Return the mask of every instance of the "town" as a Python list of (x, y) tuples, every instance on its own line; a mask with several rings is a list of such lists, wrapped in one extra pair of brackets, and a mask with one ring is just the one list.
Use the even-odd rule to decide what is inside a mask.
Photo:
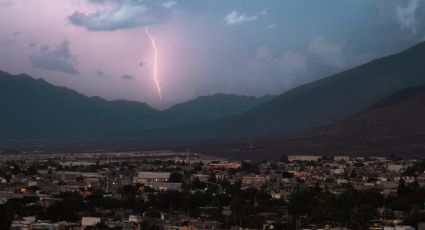
[(145, 152), (52, 154), (39, 153), (2, 155), (0, 172), (0, 229), (141, 229), (157, 230), (198, 229), (363, 229), (379, 230), (402, 229), (425, 229), (425, 161), (416, 159), (404, 160), (395, 156), (381, 157), (354, 157), (346, 156), (324, 157), (312, 155), (284, 155), (280, 160), (258, 162), (236, 161), (187, 152), (151, 151)]

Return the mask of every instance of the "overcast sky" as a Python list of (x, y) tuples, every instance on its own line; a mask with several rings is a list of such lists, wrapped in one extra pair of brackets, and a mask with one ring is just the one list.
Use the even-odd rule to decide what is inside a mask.
[[(0, 69), (14, 74), (23, 72), (37, 78), (43, 78), (54, 84), (69, 87), (89, 96), (99, 96), (109, 99), (125, 99), (146, 102), (155, 107), (164, 107), (196, 97), (220, 92), (260, 96), (266, 94), (279, 94), (293, 87), (401, 50), (422, 41), (425, 36), (425, 0), (217, 0), (60, 0), (0, 0)], [(154, 50), (145, 30), (146, 24), (157, 43), (158, 55), (158, 76), (163, 96), (161, 106), (153, 77), (154, 61)]]

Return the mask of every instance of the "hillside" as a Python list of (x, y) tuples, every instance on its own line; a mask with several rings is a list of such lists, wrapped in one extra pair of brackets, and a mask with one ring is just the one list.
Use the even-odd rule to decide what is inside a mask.
[(151, 127), (155, 125), (153, 118), (159, 113), (147, 105), (142, 103), (123, 101), (116, 101), (110, 102), (97, 97), (87, 97), (67, 88), (54, 86), (43, 80), (36, 80), (26, 75), (21, 75), (13, 76), (4, 72), (0, 72), (0, 106), (2, 109), (0, 115), (0, 137), (14, 139), (28, 138), (32, 139), (55, 138), (73, 138), (88, 137), (93, 138), (105, 136), (107, 134), (124, 132), (128, 131), (130, 127), (139, 128)]
[[(230, 156), (240, 159), (254, 159), (258, 160), (271, 159), (279, 159), (282, 155), (295, 154), (318, 154), (326, 156), (342, 155), (371, 156), (389, 156), (393, 154), (405, 157), (422, 157), (425, 150), (425, 99), (425, 85), (401, 90), (389, 96), (362, 112), (345, 120), (320, 128), (311, 131), (293, 138), (279, 138), (253, 139), (249, 141), (236, 141), (231, 143), (211, 144), (207, 147), (197, 146), (192, 148), (201, 153), (222, 156)], [(248, 143), (254, 145), (249, 147)]]
[(183, 124), (192, 123), (223, 118), (241, 114), (255, 107), (256, 106), (271, 100), (274, 97), (269, 95), (257, 98), (252, 96), (243, 96), (228, 94), (215, 94), (213, 95), (199, 97), (193, 100), (175, 105), (164, 111), (170, 120), (172, 119), (174, 124)]
[(143, 103), (124, 101), (109, 101), (96, 97), (88, 97), (66, 88), (54, 86), (42, 80), (37, 80), (25, 75), (14, 76), (0, 71), (0, 105), (3, 109), (0, 118), (4, 122), (0, 123), (0, 137), (6, 139), (73, 138), (123, 140), (162, 143), (189, 143), (242, 140), (256, 138), (293, 137), (309, 131), (347, 119), (375, 104), (384, 98), (399, 90), (425, 84), (425, 64), (425, 43), (421, 43), (400, 53), (376, 60), (366, 64), (296, 88), (272, 98), (268, 96), (261, 98), (219, 94), (198, 98), (172, 107), (165, 111), (158, 111)]
[(258, 98), (252, 97), (220, 94), (198, 98), (175, 106), (165, 111), (158, 111), (143, 103), (122, 100), (108, 101), (98, 97), (89, 97), (64, 87), (55, 86), (41, 79), (36, 80), (24, 74), (14, 76), (0, 70), (0, 106), (1, 110), (0, 117), (0, 139), (29, 139), (98, 140), (106, 138), (111, 139), (125, 139), (130, 137), (122, 135), (137, 132), (148, 133), (146, 130), (175, 126), (181, 124), (190, 124), (198, 122), (227, 117), (233, 115), (242, 113), (263, 102), (267, 101), (269, 97)]
[(164, 130), (158, 133), (163, 138), (165, 134), (172, 138), (183, 129), (185, 134), (178, 136), (182, 139), (221, 139), (232, 138), (236, 139), (260, 137), (296, 136), (305, 132), (346, 119), (362, 111), (398, 90), (425, 84), (425, 78), (423, 74), (425, 70), (425, 43), (421, 43), (402, 52), (382, 58), (349, 70), (298, 87), (275, 97), (268, 102), (262, 104), (243, 114), (198, 125)]
[(344, 140), (346, 141), (356, 139), (373, 139), (389, 137), (398, 137), (410, 135), (425, 135), (425, 86), (421, 86), (406, 89), (399, 91), (384, 99), (384, 100), (365, 111), (351, 118), (313, 131), (307, 134), (305, 137), (328, 140)]

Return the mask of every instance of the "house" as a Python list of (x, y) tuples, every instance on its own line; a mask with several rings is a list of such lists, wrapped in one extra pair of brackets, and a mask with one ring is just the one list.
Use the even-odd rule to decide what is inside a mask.
[(317, 161), (321, 159), (321, 156), (309, 155), (290, 155), (288, 156), (288, 160), (289, 162), (298, 161)]
[(133, 183), (147, 184), (153, 182), (168, 182), (170, 175), (170, 173), (168, 172), (139, 172), (137, 176), (135, 177), (133, 177)]
[(334, 161), (350, 161), (350, 156), (335, 156), (333, 157)]
[(399, 172), (403, 169), (403, 165), (401, 164), (396, 164), (390, 163), (392, 164), (388, 164), (387, 167), (388, 170), (394, 172)]
[(221, 162), (217, 163), (213, 163), (209, 164), (209, 167), (215, 169), (236, 169), (241, 167), (241, 165), (240, 163), (232, 162)]
[(209, 175), (203, 174), (196, 174), (192, 175), (192, 180), (196, 180), (196, 179), (202, 182), (207, 182), (209, 178)]
[(82, 217), (81, 222), (82, 228), (85, 229), (87, 227), (95, 226), (97, 224), (101, 222), (101, 218), (99, 217)]
[(254, 176), (243, 176), (242, 179), (242, 184), (251, 185), (261, 185), (265, 183), (265, 177), (256, 175)]

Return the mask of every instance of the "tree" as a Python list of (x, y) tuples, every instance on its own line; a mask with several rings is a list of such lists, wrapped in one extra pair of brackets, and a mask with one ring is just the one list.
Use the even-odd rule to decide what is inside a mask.
[(104, 200), (103, 194), (104, 196), (104, 191), (99, 189), (94, 191), (93, 191), (91, 195), (87, 197), (87, 200), (89, 205), (94, 207), (98, 207), (102, 205), (103, 205), (105, 198)]
[(393, 210), (408, 212), (411, 208), (411, 204), (409, 203), (408, 199), (401, 197), (396, 197), (391, 199), (389, 203), (389, 207)]
[(191, 183), (193, 184), (191, 184), (193, 188), (198, 189), (205, 189), (207, 185), (207, 184), (201, 181), (197, 178), (195, 178), (195, 180)]
[(173, 190), (169, 190), (164, 192), (158, 193), (157, 198), (152, 200), (153, 202), (154, 207), (158, 208), (164, 211), (168, 211), (170, 207), (175, 208), (180, 208), (184, 207), (185, 204), (188, 203), (187, 198), (185, 193), (179, 191)]
[(259, 174), (259, 169), (257, 164), (253, 164), (249, 162), (245, 161), (242, 161), (241, 164), (240, 170), (243, 172), (250, 173)]
[(159, 218), (157, 219), (161, 218), (161, 214), (158, 210), (152, 209), (144, 213), (145, 216), (153, 218)]
[(14, 212), (12, 208), (9, 204), (5, 203), (7, 204), (1, 205), (0, 206), (0, 229), (9, 229), (13, 220)]
[(385, 201), (385, 199), (383, 195), (377, 190), (365, 190), (367, 191), (360, 192), (358, 198), (358, 203), (362, 204), (360, 203), (368, 204), (374, 207), (375, 208), (381, 207), (384, 205)]
[(329, 204), (325, 204), (327, 203), (319, 205), (315, 208), (312, 214), (312, 222), (317, 223), (323, 223), (329, 221), (336, 221), (337, 219), (338, 214), (340, 211), (335, 207)]
[(416, 227), (417, 225), (418, 227), (418, 223), (423, 222), (425, 222), (425, 213), (417, 211), (414, 211), (408, 216), (404, 219), (403, 224), (404, 224)]
[(207, 181), (211, 183), (216, 183), (217, 182), (216, 175), (217, 174), (213, 173), (209, 175)]
[(63, 200), (53, 204), (47, 208), (45, 212), (40, 219), (47, 219), (53, 221), (75, 221), (80, 219), (78, 213), (83, 210), (87, 208), (82, 197), (77, 193), (65, 193), (60, 196)]
[(147, 221), (143, 221), (141, 226), (140, 229), (145, 230), (160, 230), (160, 227), (159, 226), (155, 224), (151, 224)]
[(352, 216), (352, 224), (354, 229), (364, 229), (368, 221), (377, 217), (377, 213), (375, 208), (368, 204), (364, 204), (360, 205), (356, 213), (355, 211)]
[(260, 204), (264, 205), (268, 203), (266, 202), (272, 199), (271, 195), (267, 192), (263, 190), (261, 190), (257, 193), (256, 200), (259, 204)]
[(108, 226), (103, 222), (99, 222), (101, 223), (96, 224), (96, 229), (99, 230), (107, 230), (108, 228)]
[(407, 192), (407, 187), (406, 187), (404, 179), (400, 179), (399, 184), (397, 190), (397, 194), (400, 196), (405, 196)]
[(139, 191), (139, 190), (138, 186), (132, 185), (124, 185), (120, 190), (120, 192), (121, 196), (127, 199), (135, 199)]
[(318, 204), (318, 200), (317, 199), (312, 191), (305, 190), (301, 190), (293, 194), (288, 204), (288, 212), (293, 215), (300, 216), (308, 214), (311, 214), (314, 209)]
[(176, 183), (182, 183), (184, 182), (184, 178), (183, 174), (182, 174), (179, 172), (172, 172), (169, 177), (169, 182)]
[(285, 172), (282, 172), (282, 177), (285, 178), (293, 178), (294, 176), (295, 175), (287, 171), (283, 171)]
[(37, 169), (35, 165), (30, 165), (32, 166), (29, 166), (27, 170), (24, 172), (26, 176), (27, 175), (37, 175), (38, 173)]

